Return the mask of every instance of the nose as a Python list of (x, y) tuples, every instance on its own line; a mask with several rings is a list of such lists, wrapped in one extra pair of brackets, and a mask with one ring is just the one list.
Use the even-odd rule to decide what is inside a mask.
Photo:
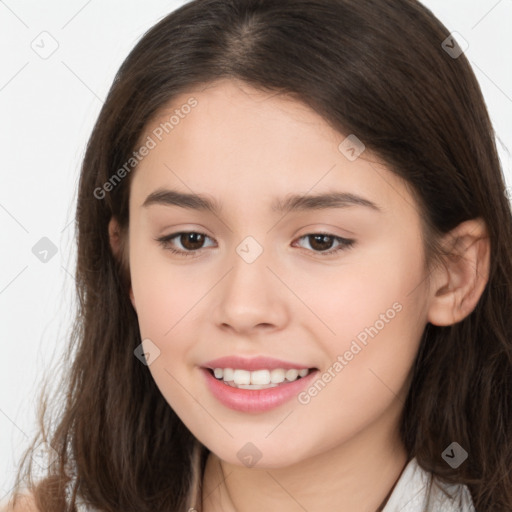
[(264, 251), (255, 261), (249, 262), (237, 253), (233, 256), (231, 270), (221, 282), (213, 319), (221, 329), (247, 335), (254, 334), (261, 331), (269, 332), (284, 329), (290, 319), (289, 301), (291, 295), (280, 279), (275, 276), (279, 274), (277, 266), (270, 261), (269, 251)]

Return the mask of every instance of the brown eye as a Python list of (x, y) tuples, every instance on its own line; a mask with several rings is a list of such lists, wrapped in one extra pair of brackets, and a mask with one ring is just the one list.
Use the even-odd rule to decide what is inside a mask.
[(318, 234), (314, 234), (312, 235), (307, 235), (308, 239), (309, 239), (310, 245), (314, 250), (323, 251), (330, 249), (335, 241), (333, 236)]
[(200, 233), (191, 232), (189, 233), (184, 233), (180, 234), (179, 240), (184, 248), (191, 251), (200, 249), (203, 244), (205, 239), (204, 235)]
[[(302, 236), (299, 240), (307, 239), (307, 240), (311, 250), (321, 255), (330, 255), (349, 248), (355, 244), (355, 240), (351, 239), (347, 239), (326, 233), (314, 233)], [(338, 243), (337, 247), (332, 248), (334, 243)]]
[(213, 240), (204, 233), (194, 232), (181, 232), (177, 233), (174, 233), (170, 235), (162, 237), (156, 239), (164, 248), (172, 253), (183, 256), (193, 256), (200, 252), (204, 248), (204, 244), (207, 239)]

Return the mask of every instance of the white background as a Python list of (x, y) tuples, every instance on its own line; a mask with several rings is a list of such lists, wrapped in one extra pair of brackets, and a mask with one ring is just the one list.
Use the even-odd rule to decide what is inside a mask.
[[(0, 332), (2, 352), (0, 359), (0, 500), (12, 489), (15, 464), (35, 429), (36, 394), (43, 374), (65, 348), (74, 306), (74, 214), (79, 167), (89, 135), (118, 67), (145, 31), (184, 2), (157, 0), (142, 2), (114, 0), (23, 1), (19, 0), (0, 0), (0, 142), (1, 146), (0, 169)], [(424, 4), (432, 10), (450, 30), (460, 33), (470, 45), (466, 52), (482, 88), (498, 138), (498, 146), (508, 185), (512, 187), (512, 160), (506, 148), (512, 149), (512, 32), (512, 0), (425, 0)], [(57, 254), (44, 264), (32, 252), (32, 248), (44, 236), (56, 245)], [(51, 49), (53, 44), (59, 46), (52, 55), (43, 60), (31, 46)]]

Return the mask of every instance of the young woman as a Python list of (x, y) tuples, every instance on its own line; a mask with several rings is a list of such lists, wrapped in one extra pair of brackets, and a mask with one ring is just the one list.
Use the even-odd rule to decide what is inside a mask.
[(162, 20), (143, 37), (120, 68), (91, 137), (82, 167), (77, 210), (78, 243), (77, 286), (80, 305), (65, 386), (65, 408), (58, 417), (42, 414), (42, 430), (33, 448), (43, 441), (49, 463), (45, 478), (34, 481), (29, 450), (21, 466), (13, 506), (42, 511), (262, 511), (496, 511), (512, 510), (512, 219), (491, 125), (478, 83), (457, 43), (432, 13), (415, 0), (192, 0)]

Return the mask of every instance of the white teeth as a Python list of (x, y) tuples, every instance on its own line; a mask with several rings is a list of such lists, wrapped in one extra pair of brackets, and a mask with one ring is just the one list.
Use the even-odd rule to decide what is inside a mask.
[(284, 382), (285, 378), (285, 370), (283, 369), (274, 369), (270, 372), (271, 382), (274, 383), (280, 383)]
[(266, 369), (251, 371), (240, 369), (224, 368), (214, 368), (214, 377), (227, 383), (231, 383), (235, 386), (244, 389), (263, 389), (267, 387), (273, 387), (286, 381), (291, 382), (295, 381), (299, 377), (304, 377), (309, 374), (309, 369), (289, 369), (287, 370), (279, 368), (270, 370)]
[(246, 370), (236, 369), (234, 371), (233, 379), (234, 383), (238, 385), (243, 384), (247, 384), (245, 385), (251, 384), (251, 372)]
[(286, 379), (289, 381), (294, 381), (297, 379), (298, 375), (298, 370), (292, 369), (290, 369), (286, 371)]
[(225, 368), (227, 369), (218, 369), (221, 373), (220, 377), (217, 378), (223, 378), (224, 381), (233, 381), (234, 371), (234, 370), (230, 368)]
[[(258, 385), (265, 385), (270, 384), (271, 381), (270, 376), (270, 371), (265, 369), (261, 370), (250, 372), (250, 378), (251, 384)], [(235, 383), (237, 383), (236, 381), (235, 379)]]

